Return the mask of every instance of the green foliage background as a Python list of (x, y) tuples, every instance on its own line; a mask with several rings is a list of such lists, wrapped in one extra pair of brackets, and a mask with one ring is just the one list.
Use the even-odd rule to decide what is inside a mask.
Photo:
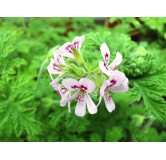
[[(166, 141), (166, 69), (165, 65), (166, 59), (166, 18), (133, 18), (128, 18), (0, 18), (0, 141), (48, 141), (46, 142), (63, 141), (82, 142), (87, 141), (98, 142), (102, 141), (106, 142), (125, 141)], [(48, 64), (47, 54), (50, 48), (72, 40), (76, 36), (80, 36), (85, 34), (86, 38), (84, 43), (83, 54), (85, 60), (90, 64), (89, 68), (94, 68), (98, 63), (98, 61), (101, 57), (99, 47), (102, 42), (106, 42), (111, 50), (111, 58), (113, 59), (117, 51), (123, 54), (124, 59), (122, 64), (119, 69), (124, 72), (129, 79), (130, 83), (130, 90), (126, 93), (116, 93), (113, 98), (116, 105), (116, 110), (109, 114), (104, 104), (100, 105), (98, 113), (94, 115), (87, 114), (82, 118), (75, 116), (74, 111), (75, 103), (72, 103), (72, 113), (68, 113), (67, 107), (63, 108), (59, 106), (60, 97), (53, 90), (49, 85), (50, 79), (46, 68)]]

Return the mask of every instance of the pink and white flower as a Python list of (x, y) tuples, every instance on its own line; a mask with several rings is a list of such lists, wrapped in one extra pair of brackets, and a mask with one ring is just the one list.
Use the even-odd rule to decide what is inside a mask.
[(112, 71), (117, 70), (117, 66), (122, 62), (122, 56), (118, 51), (115, 58), (111, 64), (109, 66), (108, 63), (110, 59), (110, 52), (108, 46), (107, 47), (106, 43), (102, 43), (101, 47), (100, 48), (100, 49), (103, 59), (104, 60), (99, 62), (99, 66), (103, 73), (107, 75), (108, 76), (110, 76), (112, 72)]
[[(121, 72), (117, 70), (115, 71), (113, 71), (110, 76), (109, 80), (106, 80), (103, 84), (100, 89), (100, 96), (103, 97), (104, 97), (105, 104), (108, 111), (111, 112), (115, 109), (115, 105), (112, 99), (113, 92), (127, 92), (129, 88), (128, 85), (128, 80), (124, 73)], [(99, 102), (98, 106), (99, 105), (101, 101), (101, 97)]]
[(72, 42), (67, 42), (58, 49), (58, 50), (61, 54), (63, 56), (67, 57), (74, 58), (73, 52), (73, 48), (77, 49), (79, 53), (82, 46), (83, 41), (85, 40), (85, 36), (79, 36), (81, 37), (78, 36), (74, 38)]
[(95, 86), (96, 87), (94, 82), (87, 78), (81, 78), (78, 83), (78, 81), (72, 78), (67, 78), (62, 81), (63, 86), (69, 90), (70, 92), (75, 91), (77, 92), (73, 94), (73, 95), (68, 98), (64, 99), (61, 103), (61, 105), (65, 105), (68, 102), (72, 100), (77, 99), (77, 104), (75, 110), (75, 114), (78, 116), (83, 117), (85, 115), (86, 111), (86, 105), (90, 114), (94, 114), (97, 113), (97, 107), (92, 100), (89, 95), (89, 93), (91, 93), (95, 90)]
[[(58, 93), (61, 97), (61, 102), (60, 103), (66, 99), (70, 96), (70, 91), (61, 84), (58, 84), (59, 79), (58, 78), (54, 80), (49, 84), (53, 87), (54, 90), (58, 92)], [(70, 113), (70, 100), (68, 103), (68, 109)]]
[(65, 62), (63, 58), (59, 53), (60, 52), (54, 51), (53, 56), (54, 54), (54, 58), (51, 58), (50, 63), (47, 68), (47, 69), (50, 75), (51, 74), (59, 74), (63, 73), (63, 66), (65, 66)]

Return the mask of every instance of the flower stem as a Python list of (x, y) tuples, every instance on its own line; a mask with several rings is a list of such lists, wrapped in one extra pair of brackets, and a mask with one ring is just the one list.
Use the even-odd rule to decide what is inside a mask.
[(36, 86), (35, 87), (35, 94), (37, 92), (39, 81), (41, 77), (43, 70), (43, 69), (47, 63), (48, 62), (47, 58), (46, 61), (45, 59), (40, 67), (39, 72), (37, 78)]
[(143, 131), (145, 134), (153, 123), (154, 122), (154, 118), (150, 118), (146, 124), (143, 129)]

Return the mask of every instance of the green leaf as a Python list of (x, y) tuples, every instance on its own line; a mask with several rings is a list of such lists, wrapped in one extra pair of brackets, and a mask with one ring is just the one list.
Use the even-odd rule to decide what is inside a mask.
[(106, 134), (105, 141), (108, 142), (116, 142), (120, 140), (120, 139), (124, 137), (123, 131), (121, 127), (114, 127), (110, 130), (108, 129), (106, 130)]
[(90, 139), (91, 142), (102, 142), (102, 138), (99, 134), (95, 133), (92, 133)]
[(164, 68), (163, 69), (159, 71), (153, 72), (145, 77), (135, 80), (132, 81), (134, 87), (131, 91), (132, 100), (135, 101), (140, 101), (141, 97), (143, 100), (143, 102), (145, 106), (146, 115), (148, 116), (152, 115), (157, 119), (161, 121), (166, 121), (166, 102), (163, 97), (166, 96), (166, 88), (164, 79), (166, 78), (166, 72)]

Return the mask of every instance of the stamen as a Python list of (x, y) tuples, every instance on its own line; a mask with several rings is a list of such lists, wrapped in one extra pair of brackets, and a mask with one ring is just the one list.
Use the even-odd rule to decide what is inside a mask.
[(83, 102), (84, 100), (84, 93), (81, 94), (80, 92), (80, 94), (77, 98), (77, 99), (79, 102)]
[(61, 93), (64, 94), (67, 92), (67, 89), (63, 87), (62, 89), (61, 87)]
[(81, 85), (80, 88), (82, 90), (88, 90), (86, 89), (88, 88), (83, 85)]
[(114, 68), (114, 72), (116, 70), (118, 70), (117, 66), (115, 66)]
[(106, 94), (106, 100), (109, 101), (111, 100), (111, 96), (107, 93)]

